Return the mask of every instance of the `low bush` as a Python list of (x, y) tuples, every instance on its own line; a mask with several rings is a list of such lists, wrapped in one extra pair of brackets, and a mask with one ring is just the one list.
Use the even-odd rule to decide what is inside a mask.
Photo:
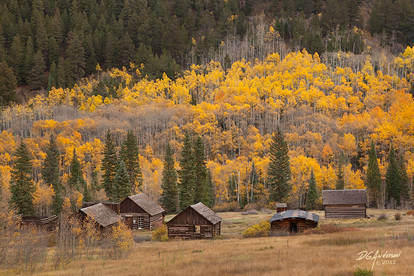
[(237, 202), (224, 202), (226, 203), (222, 203), (215, 205), (212, 209), (216, 212), (223, 212), (236, 211), (240, 211), (241, 208)]
[(319, 225), (319, 226), (315, 228), (307, 229), (304, 232), (304, 234), (323, 234), (341, 232), (351, 231), (355, 231), (359, 230), (357, 228), (349, 227), (344, 227), (332, 224), (327, 224), (323, 225)]
[(244, 231), (243, 233), (243, 237), (245, 238), (258, 237), (262, 237), (269, 236), (270, 228), (270, 224), (267, 220), (251, 226)]
[(168, 239), (168, 230), (166, 225), (163, 225), (152, 232), (152, 240), (155, 241), (167, 241)]
[(401, 220), (401, 218), (402, 218), (400, 213), (396, 213), (394, 216), (395, 220)]
[(409, 215), (414, 216), (414, 210), (410, 210), (409, 212), (408, 210), (406, 214)]
[(387, 220), (387, 218), (386, 214), (381, 214), (377, 219), (378, 221)]
[(371, 276), (375, 275), (373, 273), (373, 271), (367, 269), (363, 269), (359, 268), (354, 272), (354, 276)]

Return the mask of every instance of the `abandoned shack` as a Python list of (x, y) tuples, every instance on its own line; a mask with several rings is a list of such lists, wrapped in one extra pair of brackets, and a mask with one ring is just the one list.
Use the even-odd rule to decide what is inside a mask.
[(276, 203), (276, 209), (277, 213), (282, 212), (287, 210), (287, 203)]
[(350, 189), (348, 190), (323, 190), (322, 193), (323, 203), (325, 211), (325, 218), (366, 218), (367, 196), (365, 189)]
[(103, 232), (109, 231), (110, 227), (117, 225), (123, 218), (115, 212), (109, 207), (105, 206), (103, 203), (99, 203), (85, 208), (80, 209), (80, 217), (83, 221), (87, 218), (91, 218), (95, 221), (97, 228)]
[(151, 230), (160, 226), (161, 226), (164, 220), (165, 210), (155, 202), (150, 199), (145, 193), (140, 193), (135, 195), (129, 196), (123, 200), (120, 204), (120, 213), (124, 220), (125, 224), (129, 226), (132, 229), (146, 229)]
[(279, 235), (289, 233), (293, 234), (295, 233), (302, 232), (306, 229), (317, 227), (319, 219), (319, 216), (313, 213), (308, 212), (301, 210), (288, 210), (276, 214), (270, 219), (271, 229), (271, 235)]
[(200, 202), (199, 203), (189, 206), (183, 210), (173, 218), (167, 222), (168, 234), (168, 238), (196, 239), (213, 238), (220, 235), (221, 229), (221, 223), (222, 219), (213, 211), (205, 205)]
[(21, 217), (21, 221), (20, 223), (22, 227), (34, 227), (41, 230), (52, 231), (53, 231), (57, 228), (58, 220), (58, 216), (54, 215), (48, 217), (44, 216), (39, 216), (41, 217), (35, 216), (23, 216)]

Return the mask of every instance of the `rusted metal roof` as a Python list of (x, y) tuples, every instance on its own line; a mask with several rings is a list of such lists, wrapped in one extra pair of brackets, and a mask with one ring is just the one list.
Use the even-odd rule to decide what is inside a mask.
[(348, 204), (367, 204), (367, 197), (366, 190), (364, 189), (348, 189), (346, 190), (322, 190), (323, 205)]
[(199, 202), (199, 203), (190, 206), (190, 207), (206, 219), (213, 224), (215, 224), (223, 220), (222, 219), (222, 218), (218, 216), (215, 212), (205, 205), (203, 203)]
[(114, 224), (120, 221), (121, 221), (121, 216), (108, 207), (101, 203), (100, 203), (84, 208), (80, 209), (81, 212), (94, 219), (97, 223), (103, 227), (106, 227)]
[(140, 207), (146, 212), (152, 216), (165, 212), (165, 210), (159, 205), (150, 199), (147, 195), (143, 193), (140, 193), (135, 195), (129, 196), (127, 197), (130, 199), (136, 204)]
[(300, 218), (317, 222), (319, 221), (319, 216), (316, 214), (308, 212), (301, 210), (288, 210), (283, 212), (277, 213), (270, 219), (270, 223), (275, 222), (273, 221), (278, 221), (291, 218)]

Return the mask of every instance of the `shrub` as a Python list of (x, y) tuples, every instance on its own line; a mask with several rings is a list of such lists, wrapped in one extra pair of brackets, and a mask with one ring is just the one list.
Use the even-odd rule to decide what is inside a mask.
[(264, 237), (269, 235), (270, 229), (270, 223), (267, 221), (263, 221), (259, 223), (251, 226), (248, 228), (243, 232), (243, 237), (247, 238), (254, 237)]
[(326, 224), (324, 225), (319, 225), (318, 227), (314, 228), (306, 229), (304, 232), (304, 234), (323, 234), (340, 232), (355, 231), (359, 230), (357, 228), (349, 227), (344, 227), (332, 224)]
[(213, 208), (214, 211), (217, 212), (221, 212), (236, 211), (240, 211), (240, 207), (238, 203), (234, 201), (235, 202), (227, 202), (215, 205)]
[(407, 216), (408, 215), (414, 216), (414, 210), (411, 210), (407, 212)]
[(354, 276), (371, 276), (375, 275), (373, 273), (373, 271), (367, 269), (363, 269), (359, 268), (354, 272)]
[(395, 220), (401, 220), (401, 214), (400, 213), (396, 213), (394, 216)]
[(379, 221), (386, 220), (387, 220), (387, 218), (386, 214), (381, 214), (378, 218), (377, 220)]
[(111, 242), (113, 253), (112, 257), (116, 258), (116, 259), (124, 256), (128, 254), (134, 243), (133, 238), (132, 232), (124, 223), (119, 223), (117, 226), (113, 226), (111, 231), (109, 237), (108, 237)]
[(152, 232), (152, 240), (155, 241), (167, 241), (168, 239), (168, 233), (167, 226), (165, 225), (163, 225)]

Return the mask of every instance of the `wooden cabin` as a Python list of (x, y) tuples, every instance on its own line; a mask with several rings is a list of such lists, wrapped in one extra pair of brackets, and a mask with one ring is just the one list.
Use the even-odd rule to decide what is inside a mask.
[(164, 220), (165, 210), (155, 202), (150, 199), (145, 193), (140, 193), (135, 195), (129, 196), (123, 200), (120, 204), (120, 213), (124, 220), (125, 224), (129, 226), (132, 229), (146, 229), (151, 230), (160, 226), (161, 226)]
[(34, 227), (41, 230), (50, 231), (54, 231), (57, 227), (58, 221), (58, 217), (55, 215), (53, 215), (48, 217), (44, 216), (23, 216), (21, 217), (21, 221), (20, 223), (22, 227)]
[(322, 193), (323, 203), (325, 211), (325, 218), (366, 218), (367, 198), (367, 194), (365, 189), (350, 189), (348, 190), (323, 190)]
[(222, 219), (213, 211), (205, 205), (200, 202), (199, 203), (189, 206), (183, 210), (168, 222), (167, 221), (168, 234), (168, 238), (196, 239), (200, 239), (213, 238), (220, 235), (221, 229), (221, 223)]
[(308, 212), (301, 210), (288, 210), (276, 214), (270, 219), (271, 229), (271, 235), (278, 235), (293, 234), (302, 232), (307, 229), (317, 227), (319, 219), (319, 216), (313, 213)]
[(80, 209), (80, 217), (83, 221), (87, 218), (92, 218), (95, 222), (97, 227), (103, 232), (110, 231), (111, 227), (117, 225), (123, 218), (109, 207), (105, 206), (102, 202), (94, 205)]
[(287, 203), (276, 203), (276, 209), (277, 213), (282, 212), (287, 210)]

